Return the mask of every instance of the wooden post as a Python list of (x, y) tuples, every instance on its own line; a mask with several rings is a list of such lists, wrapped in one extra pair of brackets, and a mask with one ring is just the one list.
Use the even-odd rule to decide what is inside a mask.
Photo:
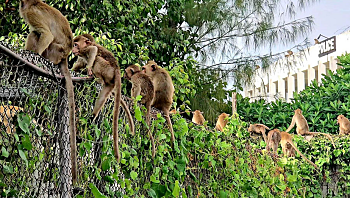
[(232, 114), (233, 116), (236, 112), (237, 114), (237, 106), (236, 101), (237, 103), (236, 98), (236, 92), (232, 92)]

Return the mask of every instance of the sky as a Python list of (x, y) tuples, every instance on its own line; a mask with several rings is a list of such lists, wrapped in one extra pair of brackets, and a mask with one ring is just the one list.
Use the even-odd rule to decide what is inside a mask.
[[(350, 0), (320, 0), (320, 1), (306, 7), (305, 10), (297, 11), (296, 18), (301, 18), (306, 17), (312, 15), (314, 19), (314, 27), (312, 31), (308, 37), (311, 43), (314, 43), (313, 39), (318, 37), (320, 33), (321, 34), (327, 37), (331, 37), (340, 34), (345, 31), (350, 29)], [(300, 39), (301, 42), (304, 39)], [(319, 39), (323, 40), (324, 38)]]

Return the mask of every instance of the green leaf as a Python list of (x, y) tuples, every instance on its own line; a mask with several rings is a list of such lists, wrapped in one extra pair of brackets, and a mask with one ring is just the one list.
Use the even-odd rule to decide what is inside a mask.
[(150, 189), (147, 191), (149, 196), (153, 198), (158, 198), (157, 194), (156, 193), (153, 189)]
[(180, 193), (179, 181), (177, 180), (176, 179), (175, 184), (172, 194), (174, 197), (179, 197)]
[(179, 159), (175, 162), (177, 163), (176, 166), (179, 171), (180, 172), (184, 172), (186, 167), (186, 161), (182, 159)]
[(135, 171), (131, 171), (130, 175), (133, 180), (135, 180), (136, 179), (138, 175)]
[(26, 165), (27, 167), (28, 165), (28, 161), (26, 156), (23, 150), (19, 149), (18, 150), (19, 154), (22, 160), (25, 161)]
[(33, 148), (33, 147), (30, 140), (29, 135), (25, 134), (24, 138), (25, 136), (25, 138), (22, 139), (22, 144), (25, 149), (30, 150)]
[(91, 190), (91, 191), (95, 198), (107, 198), (107, 196), (103, 195), (92, 182), (91, 184), (90, 182), (89, 186)]
[(142, 113), (139, 107), (138, 107), (136, 108), (135, 109), (135, 117), (138, 121), (142, 121)]
[(1, 151), (2, 149), (2, 157), (3, 155), (6, 159), (9, 155), (9, 152), (7, 151), (5, 147), (2, 147)]
[(108, 159), (105, 159), (102, 163), (101, 167), (103, 171), (106, 171), (110, 169), (111, 165), (111, 158), (106, 158)]

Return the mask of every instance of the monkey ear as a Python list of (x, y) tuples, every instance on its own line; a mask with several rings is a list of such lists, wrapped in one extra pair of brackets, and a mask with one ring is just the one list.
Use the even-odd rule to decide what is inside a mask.
[(134, 75), (134, 73), (135, 73), (133, 69), (131, 68), (130, 70), (132, 75)]
[(151, 65), (152, 69), (152, 71), (155, 71), (156, 69), (156, 65)]

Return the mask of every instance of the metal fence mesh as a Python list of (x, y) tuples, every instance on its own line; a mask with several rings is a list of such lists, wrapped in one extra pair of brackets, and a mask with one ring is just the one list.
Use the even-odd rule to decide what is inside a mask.
[[(88, 188), (89, 183), (93, 183), (98, 189), (104, 192), (107, 185), (110, 190), (119, 191), (119, 196), (123, 195), (123, 189), (116, 183), (111, 184), (100, 178), (115, 173), (110, 171), (99, 172), (95, 167), (100, 167), (107, 143), (112, 149), (112, 123), (113, 95), (109, 98), (93, 124), (91, 124), (91, 113), (98, 94), (101, 89), (101, 85), (78, 76), (73, 72), (72, 76), (75, 81), (75, 100), (76, 104), (78, 175), (79, 187), (73, 188), (71, 180), (71, 169), (68, 121), (68, 110), (66, 94), (63, 77), (60, 73), (58, 67), (36, 54), (10, 46), (4, 42), (0, 42), (0, 72), (1, 76), (0, 99), (0, 109), (4, 108), (0, 116), (1, 125), (0, 146), (10, 154), (4, 160), (0, 160), (0, 190), (12, 189), (12, 193), (7, 193), (7, 196), (22, 197), (72, 197), (77, 194), (82, 193)], [(150, 149), (124, 147), (137, 142), (140, 136), (147, 136), (145, 125), (134, 119), (135, 131), (142, 132), (133, 138), (129, 133), (129, 124), (124, 109), (120, 107), (119, 124), (119, 144), (120, 150), (133, 149), (141, 153), (150, 151)], [(139, 172), (139, 180), (132, 184), (134, 188), (141, 188), (149, 179), (152, 171)], [(132, 114), (133, 114), (133, 101), (129, 98), (122, 96)], [(139, 163), (150, 163), (149, 154), (145, 154)], [(152, 120), (157, 119), (157, 113), (163, 113), (153, 108), (151, 112)], [(124, 178), (123, 173), (117, 169), (113, 169), (119, 177)], [(146, 190), (140, 190), (141, 194), (147, 194)], [(89, 171), (92, 175), (85, 175)], [(30, 66), (39, 67), (34, 69)]]

